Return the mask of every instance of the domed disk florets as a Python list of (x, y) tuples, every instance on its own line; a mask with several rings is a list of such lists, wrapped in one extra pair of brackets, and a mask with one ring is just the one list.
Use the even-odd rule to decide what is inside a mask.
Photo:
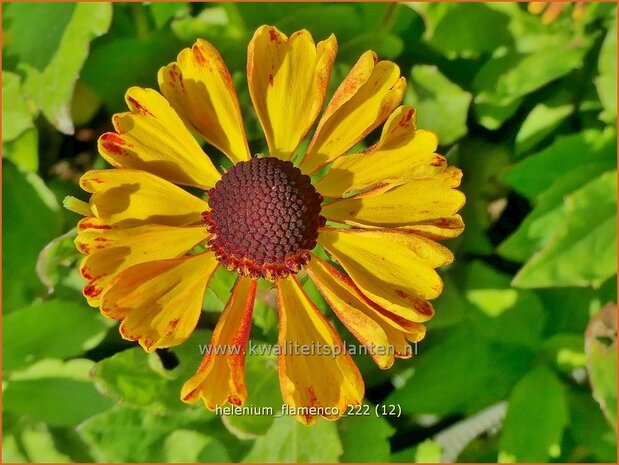
[(309, 176), (305, 175), (290, 162), (268, 157), (238, 163), (225, 173), (215, 187), (208, 191), (210, 211), (203, 215), (208, 228), (213, 235), (209, 243), (220, 261), (229, 269), (247, 276), (273, 279), (297, 272), (310, 259), (309, 250), (315, 247), (319, 228), (326, 221), (320, 214), (320, 205), (323, 200), (312, 185)]

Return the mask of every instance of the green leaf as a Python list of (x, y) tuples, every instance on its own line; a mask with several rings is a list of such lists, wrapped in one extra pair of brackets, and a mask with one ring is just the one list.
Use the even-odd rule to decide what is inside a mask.
[(615, 430), (606, 419), (592, 398), (589, 393), (570, 390), (568, 393), (568, 401), (570, 413), (570, 423), (568, 427), (575, 439), (579, 448), (586, 448), (587, 454), (583, 461), (591, 462), (616, 463), (617, 459), (617, 438)]
[[(78, 434), (90, 448), (96, 462), (118, 462), (122, 463), (141, 462), (167, 462), (172, 458), (180, 459), (180, 444), (174, 444), (175, 439), (181, 441), (186, 447), (183, 453), (187, 456), (197, 456), (197, 462), (224, 462), (228, 460), (225, 449), (219, 441), (207, 434), (214, 435), (220, 424), (213, 420), (212, 416), (206, 416), (202, 409), (180, 415), (161, 416), (151, 414), (139, 409), (117, 407), (88, 419), (78, 427)], [(193, 430), (199, 431), (199, 437), (193, 434)], [(188, 444), (189, 439), (196, 440), (194, 444)], [(185, 430), (191, 430), (191, 439)], [(178, 435), (174, 433), (179, 431), (184, 431)]]
[(157, 354), (147, 354), (141, 347), (135, 347), (118, 353), (97, 363), (91, 373), (92, 379), (99, 390), (122, 405), (141, 408), (150, 413), (161, 414), (171, 411), (185, 410), (189, 407), (180, 401), (180, 386), (174, 382), (176, 378), (175, 373), (166, 371)]
[(473, 87), (476, 92), (473, 105), (474, 113), (479, 123), (491, 130), (496, 129), (515, 113), (520, 104), (523, 97), (581, 66), (586, 47), (568, 44), (545, 49), (526, 55), (512, 51), (505, 53), (500, 51), (481, 68), (473, 83)]
[(515, 261), (525, 262), (538, 250), (546, 245), (565, 225), (567, 213), (565, 199), (580, 189), (591, 180), (616, 167), (616, 136), (613, 130), (602, 132), (595, 130), (588, 130), (580, 133), (558, 138), (556, 142), (544, 150), (515, 165), (505, 176), (506, 181), (520, 193), (526, 196), (535, 203), (535, 208), (518, 227), (519, 228), (498, 247), (498, 251), (502, 256)]
[(3, 160), (2, 178), (3, 182), (2, 217), (4, 225), (11, 225), (3, 230), (2, 252), (3, 283), (3, 311), (5, 312), (27, 305), (35, 295), (43, 290), (35, 272), (35, 266), (40, 250), (50, 241), (60, 233), (60, 208), (54, 196), (35, 173), (22, 173), (12, 162)]
[[(66, 134), (72, 134), (74, 130), (70, 112), (70, 106), (76, 82), (83, 64), (87, 57), (91, 40), (105, 33), (110, 26), (112, 15), (112, 6), (108, 3), (79, 3), (74, 5), (70, 18), (63, 30), (62, 37), (54, 54), (44, 68), (40, 70), (35, 66), (25, 63), (21, 64), (26, 73), (24, 88), (38, 105), (47, 119), (60, 131)], [(33, 4), (29, 4), (30, 10), (35, 10), (40, 6)], [(53, 91), (50, 92), (50, 83), (53, 83)]]
[(10, 21), (9, 30), (11, 37), (7, 45), (7, 52), (12, 55), (16, 55), (21, 62), (26, 63), (40, 70), (44, 69), (49, 64), (61, 43), (64, 32), (74, 13), (76, 5), (70, 2), (65, 3), (37, 5), (25, 2), (12, 5), (7, 11), (7, 17)]
[(100, 109), (101, 109), (102, 103), (97, 94), (80, 81), (77, 81), (72, 98), (70, 108), (71, 115), (74, 125), (79, 126), (85, 126), (92, 120)]
[(32, 116), (22, 92), (22, 88), (19, 75), (6, 71), (2, 71), (2, 142), (7, 142), (15, 139), (27, 130), (33, 127)]
[(617, 18), (615, 14), (610, 21), (611, 24), (608, 30), (599, 56), (598, 69), (599, 75), (595, 81), (599, 96), (605, 111), (602, 117), (604, 121), (611, 122), (617, 120)]
[(2, 446), (2, 463), (66, 463), (71, 462), (71, 457), (59, 451), (55, 443), (55, 439), (49, 427), (43, 423), (36, 423), (32, 424), (22, 421), (17, 429), (9, 432), (3, 431)]
[[(610, 278), (600, 289), (596, 290), (590, 287), (582, 288), (571, 287), (565, 288), (550, 288), (537, 290), (536, 293), (542, 301), (547, 315), (548, 322), (553, 324), (547, 324), (545, 331), (546, 337), (562, 333), (572, 333), (583, 334), (588, 323), (591, 315), (599, 311), (601, 307), (616, 295), (616, 284), (614, 279)], [(571, 311), (564, 311), (569, 307)]]
[(499, 447), (499, 462), (546, 462), (550, 458), (559, 456), (561, 452), (561, 441), (564, 429), (568, 422), (568, 412), (564, 388), (559, 380), (552, 371), (543, 366), (538, 366), (521, 379), (515, 387), (509, 398), (508, 408), (501, 435)]
[(518, 227), (516, 231), (503, 242), (497, 249), (500, 255), (509, 259), (522, 262), (526, 261), (538, 250), (544, 246), (562, 227), (567, 214), (565, 203), (565, 198), (581, 188), (592, 179), (596, 178), (609, 169), (613, 167), (613, 161), (611, 157), (600, 159), (584, 159), (583, 164), (560, 177), (543, 192), (537, 196), (535, 207)]
[[(126, 111), (126, 105), (123, 99), (128, 88), (135, 85), (144, 87), (157, 88), (157, 70), (162, 66), (176, 59), (177, 54), (183, 46), (165, 30), (160, 33), (144, 39), (115, 37), (108, 41), (96, 43), (86, 61), (81, 77), (82, 82), (96, 92), (103, 101), (109, 112)], [(116, 65), (110, 68), (110, 63)]]
[(572, 102), (572, 97), (567, 91), (560, 91), (536, 105), (528, 114), (522, 124), (516, 136), (515, 145), (515, 149), (518, 154), (526, 152), (533, 148), (541, 141), (552, 133), (574, 110), (574, 106)]
[(556, 368), (565, 373), (572, 373), (575, 369), (584, 367), (586, 361), (584, 351), (584, 338), (582, 334), (559, 333), (544, 341), (542, 352)]
[(509, 344), (522, 345), (535, 350), (539, 344), (545, 321), (545, 314), (540, 301), (534, 293), (515, 289), (510, 286), (510, 276), (499, 273), (481, 262), (474, 261), (467, 268), (466, 272), (465, 293), (466, 299), (473, 307), (467, 315), (475, 328), (489, 340)]
[(248, 463), (286, 462), (291, 463), (298, 462), (337, 462), (339, 457), (342, 453), (342, 447), (335, 423), (324, 420), (320, 420), (310, 428), (303, 425), (290, 416), (276, 418), (266, 435), (257, 439), (248, 455), (242, 461)]
[(15, 376), (5, 383), (5, 388), (3, 392), (3, 408), (7, 411), (55, 426), (74, 426), (91, 416), (103, 411), (111, 407), (112, 402), (100, 394), (88, 378), (88, 372), (93, 363), (86, 360), (74, 360), (63, 365), (59, 364), (50, 364), (47, 359), (29, 368), (27, 375)]
[(415, 455), (415, 463), (441, 463), (442, 452), (442, 448), (440, 444), (434, 441), (428, 439), (420, 444), (417, 448)]
[(407, 463), (405, 464), (415, 463), (415, 454), (417, 449), (417, 445), (412, 447), (409, 447), (398, 451), (391, 454), (389, 463)]
[[(501, 73), (496, 76), (496, 68), (488, 66), (481, 69), (474, 83), (474, 88), (481, 92), (476, 98), (476, 103), (491, 102), (500, 103), (511, 102), (517, 98), (522, 97), (532, 92), (575, 69), (581, 65), (586, 48), (571, 44), (562, 47), (546, 49), (529, 55), (519, 56), (507, 56), (505, 63), (511, 65), (506, 69), (500, 69)], [(499, 77), (493, 88), (488, 86), (491, 77)]]
[(231, 461), (225, 446), (219, 441), (213, 438), (192, 430), (176, 430), (165, 439), (164, 443), (165, 463), (227, 463)]
[(186, 2), (154, 2), (150, 4), (150, 12), (157, 29), (161, 29), (172, 19), (177, 16), (185, 15), (189, 13), (189, 4)]
[(508, 120), (515, 115), (523, 102), (523, 98), (516, 98), (516, 99), (498, 103), (494, 102), (486, 102), (474, 100), (473, 113), (480, 125), (490, 130), (497, 130)]
[(37, 129), (33, 127), (22, 133), (15, 139), (2, 145), (2, 157), (12, 161), (17, 166), (22, 170), (28, 172), (37, 172), (39, 165), (38, 143), (39, 141)]
[(340, 458), (340, 462), (347, 463), (374, 462), (389, 462), (391, 446), (390, 448), (389, 438), (394, 434), (395, 430), (382, 416), (376, 416), (373, 414), (369, 416), (364, 416), (350, 415), (338, 421), (338, 429), (344, 452)]
[[(248, 18), (243, 17), (239, 12), (243, 7), (251, 4), (228, 5), (224, 3), (219, 5), (210, 4), (194, 16), (187, 15), (172, 21), (171, 30), (177, 38), (181, 40), (183, 44), (191, 43), (200, 38), (207, 40), (219, 51), (234, 77), (234, 71), (242, 69), (245, 65), (247, 43), (255, 29), (245, 23)], [(247, 107), (243, 103), (243, 93), (239, 95), (242, 107)], [(264, 3), (263, 9), (268, 10), (270, 4)], [(241, 91), (240, 87), (236, 86), (237, 90)], [(267, 24), (273, 24), (270, 20)]]
[(433, 303), (436, 312), (434, 317), (428, 322), (428, 328), (432, 330), (458, 324), (463, 320), (469, 308), (459, 289), (450, 274), (443, 275), (444, 284), (444, 288), (441, 294)]
[[(503, 45), (509, 44), (511, 39), (507, 26), (509, 18), (504, 14), (490, 8), (482, 3), (473, 3), (469, 4), (450, 4), (445, 7), (433, 5), (428, 8), (442, 9), (439, 19), (431, 27), (433, 31), (428, 41), (430, 45), (444, 54), (449, 58), (453, 58), (457, 56), (468, 57), (475, 56), (485, 52), (491, 52)], [(475, 33), (471, 33), (472, 24), (475, 28)], [(434, 15), (430, 14), (430, 18)]]
[(388, 462), (391, 452), (391, 446), (388, 439), (395, 433), (395, 430), (383, 416), (376, 416), (373, 414), (369, 416), (348, 415), (337, 422), (344, 452), (340, 458), (340, 462), (360, 463), (361, 462)]
[[(617, 187), (616, 182), (616, 171), (610, 171), (593, 180), (565, 199), (565, 220), (563, 225), (539, 252), (529, 260), (514, 278), (513, 284), (518, 287), (529, 288), (579, 286), (591, 286), (598, 287), (607, 279), (617, 273), (616, 262), (617, 251), (616, 206)], [(583, 267), (583, 262), (589, 265)], [(597, 258), (591, 261), (592, 256)]]
[(175, 369), (178, 378), (188, 378), (193, 375), (200, 364), (203, 357), (200, 347), (208, 345), (211, 340), (212, 334), (212, 330), (196, 329), (188, 339), (182, 344), (171, 349), (178, 359), (180, 364)]
[(547, 190), (551, 185), (573, 170), (582, 168), (585, 163), (602, 163), (611, 169), (616, 159), (616, 134), (612, 129), (602, 132), (598, 130), (585, 130), (578, 133), (559, 137), (552, 145), (514, 165), (505, 176), (505, 181), (519, 193), (530, 200), (534, 200), (536, 196)]
[(590, 379), (594, 397), (600, 406), (610, 424), (616, 429), (617, 425), (617, 308), (615, 304), (608, 304), (591, 318), (585, 333), (585, 352), (587, 360), (587, 368)]
[(411, 74), (412, 79), (409, 85), (406, 101), (417, 109), (417, 126), (434, 132), (438, 135), (441, 145), (449, 145), (467, 133), (466, 121), (470, 102), (472, 98), (470, 94), (448, 80), (435, 66), (423, 65), (418, 65), (413, 67)]
[(102, 340), (109, 326), (97, 310), (89, 307), (80, 302), (57, 300), (52, 300), (20, 309), (5, 316), (2, 331), (4, 344), (3, 365), (5, 372), (21, 368), (44, 358), (66, 358), (78, 355), (85, 351), (93, 348)]
[(405, 385), (388, 396), (385, 402), (391, 404), (400, 404), (404, 413), (421, 414), (449, 415), (465, 413), (472, 413), (501, 400), (508, 394), (514, 384), (527, 370), (532, 354), (529, 350), (519, 346), (491, 343), (471, 327), (463, 323), (457, 329), (449, 331), (447, 335), (429, 348), (428, 343), (420, 344), (413, 376), (408, 379)]
[(60, 282), (62, 278), (67, 276), (78, 262), (81, 256), (77, 250), (74, 243), (77, 234), (76, 227), (66, 233), (56, 238), (44, 247), (39, 255), (36, 266), (37, 275), (41, 281), (47, 288), (49, 293), (53, 293), (56, 286)]
[(220, 302), (225, 306), (231, 294), (232, 289), (237, 279), (237, 274), (229, 271), (223, 267), (219, 267), (209, 283), (209, 290), (212, 290)]

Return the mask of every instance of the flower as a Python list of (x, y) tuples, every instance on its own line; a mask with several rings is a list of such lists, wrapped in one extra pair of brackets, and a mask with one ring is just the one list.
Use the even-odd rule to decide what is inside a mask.
[[(344, 325), (363, 344), (395, 348), (370, 353), (382, 370), (390, 367), (396, 357), (411, 357), (409, 343), (423, 339), (426, 321), (435, 313), (429, 301), (441, 293), (443, 283), (434, 269), (452, 261), (452, 253), (435, 241), (458, 236), (464, 225), (457, 212), (464, 204), (464, 195), (457, 190), (462, 174), (438, 154), (435, 134), (415, 127), (415, 109), (400, 105), (406, 84), (394, 62), (378, 61), (374, 51), (364, 53), (338, 87), (319, 120), (307, 150), (298, 147), (313, 126), (324, 103), (338, 43), (333, 35), (316, 45), (305, 29), (288, 37), (273, 26), (261, 26), (248, 46), (247, 79), (252, 103), (265, 134), (268, 150), (267, 157), (252, 155), (246, 140), (240, 106), (229, 72), (217, 50), (203, 39), (180, 52), (176, 61), (160, 69), (158, 76), (161, 91), (132, 87), (125, 96), (130, 112), (113, 115), (114, 130), (99, 137), (99, 152), (114, 168), (85, 172), (79, 183), (91, 196), (88, 204), (69, 198), (66, 207), (86, 216), (78, 224), (77, 248), (85, 255), (79, 269), (88, 282), (84, 289), (85, 298), (108, 318), (119, 320), (121, 337), (139, 342), (146, 352), (181, 344), (196, 327), (205, 290), (219, 265), (238, 273), (234, 288), (212, 335), (211, 346), (242, 349), (207, 353), (195, 375), (185, 383), (180, 397), (188, 403), (201, 399), (209, 410), (228, 403), (242, 405), (247, 396), (244, 372), (244, 350), (248, 343), (258, 278), (270, 280), (277, 289), (279, 320), (278, 347), (323, 345), (343, 353), (299, 355), (282, 349), (277, 360), (283, 401), (300, 412), (297, 419), (311, 425), (319, 415), (333, 420), (364, 399), (364, 381), (337, 332), (304, 291), (298, 273), (304, 269)], [(204, 152), (190, 130), (227, 156), (234, 166), (222, 174)], [(363, 152), (349, 154), (350, 149), (384, 122), (379, 141)], [(317, 250), (325, 250), (334, 262)]]
[[(555, 21), (568, 3), (572, 2), (543, 1), (538, 2), (529, 2), (527, 9), (531, 14), (542, 14), (542, 24), (549, 24)], [(576, 2), (572, 10), (572, 18), (575, 20), (581, 20), (585, 13), (586, 4), (582, 2)]]

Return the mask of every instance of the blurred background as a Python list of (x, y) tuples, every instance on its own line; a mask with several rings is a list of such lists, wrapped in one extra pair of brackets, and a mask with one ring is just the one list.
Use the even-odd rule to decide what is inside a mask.
[[(614, 3), (548, 5), (519, 3), (397, 4), (385, 3), (2, 3), (2, 308), (2, 462), (243, 462), (438, 462), (616, 462), (617, 386), (616, 323), (616, 112), (617, 90), (616, 8)], [(417, 107), (419, 127), (435, 131), (441, 139), (440, 151), (464, 171), (466, 230), (462, 237), (446, 243), (457, 255), (454, 264), (440, 271), (446, 283), (427, 336), (412, 359), (398, 361), (390, 371), (380, 371), (367, 356), (356, 358), (365, 378), (368, 405), (397, 406), (395, 415), (353, 416), (307, 428), (286, 417), (240, 416), (223, 418), (179, 401), (179, 388), (200, 362), (199, 344), (207, 344), (235, 276), (219, 270), (208, 291), (198, 332), (182, 346), (149, 355), (119, 337), (117, 327), (84, 303), (73, 240), (78, 216), (61, 208), (66, 194), (87, 200), (76, 184), (83, 171), (106, 166), (96, 152), (96, 138), (111, 128), (111, 114), (124, 110), (123, 93), (132, 85), (155, 87), (157, 71), (198, 38), (205, 38), (219, 49), (230, 69), (239, 94), (253, 153), (266, 149), (249, 100), (245, 75), (247, 43), (258, 25), (272, 23), (288, 34), (306, 27), (318, 42), (335, 32), (339, 47), (330, 93), (367, 48), (398, 63), (409, 84), (404, 103)], [(279, 407), (282, 403), (274, 358), (251, 356), (246, 360), (250, 405)], [(276, 342), (276, 313), (268, 286), (260, 288), (251, 339), (270, 344)], [(331, 318), (327, 305), (308, 282), (305, 286)], [(340, 332), (352, 343), (352, 337), (339, 325)]]

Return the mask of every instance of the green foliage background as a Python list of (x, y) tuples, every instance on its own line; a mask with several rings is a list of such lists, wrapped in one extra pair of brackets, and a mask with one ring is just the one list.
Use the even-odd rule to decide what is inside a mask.
[[(616, 303), (616, 79), (616, 9), (613, 3), (589, 3), (583, 19), (573, 20), (568, 5), (557, 21), (546, 26), (522, 4), (285, 4), (208, 4), (182, 3), (57, 3), (51, 4), (3, 3), (2, 85), (3, 293), (3, 461), (203, 462), (240, 461), (457, 461), (616, 462), (616, 318), (611, 303)], [(222, 418), (178, 400), (180, 386), (199, 364), (198, 344), (206, 344), (232, 283), (230, 274), (219, 271), (205, 299), (199, 331), (183, 346), (149, 355), (120, 338), (116, 327), (84, 304), (73, 241), (76, 216), (60, 207), (66, 194), (86, 199), (76, 184), (81, 172), (105, 164), (96, 154), (96, 137), (111, 127), (111, 114), (124, 110), (123, 93), (131, 85), (156, 87), (156, 71), (199, 36), (212, 42), (227, 60), (240, 96), (253, 151), (264, 150), (260, 129), (250, 107), (244, 72), (247, 44), (257, 25), (274, 24), (287, 33), (307, 27), (318, 41), (335, 32), (340, 46), (330, 92), (366, 48), (398, 63), (409, 84), (405, 102), (418, 108), (418, 126), (438, 132), (449, 162), (464, 169), (465, 235), (449, 244), (458, 260), (442, 271), (446, 284), (428, 333), (412, 360), (398, 361), (392, 370), (381, 373), (366, 356), (357, 358), (367, 384), (367, 402), (372, 405), (399, 404), (401, 416), (353, 416), (307, 428), (289, 419), (254, 416)], [(249, 405), (281, 406), (274, 359), (248, 356)], [(251, 338), (268, 343), (276, 342), (276, 317), (266, 288), (261, 291)]]

